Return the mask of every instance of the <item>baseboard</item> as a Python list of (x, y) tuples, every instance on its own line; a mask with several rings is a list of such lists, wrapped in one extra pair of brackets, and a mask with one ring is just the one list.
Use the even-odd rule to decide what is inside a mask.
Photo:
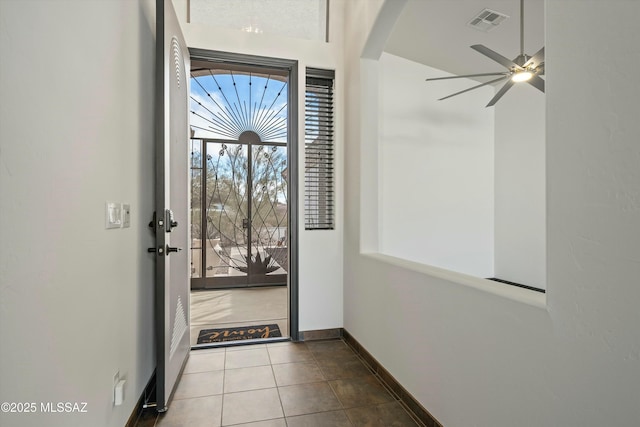
[(489, 280), (518, 287), (534, 291), (542, 293), (546, 293), (547, 292), (543, 289), (538, 288), (518, 283), (501, 279), (493, 277), (494, 278), (486, 278)]
[(156, 372), (155, 369), (146, 386), (138, 400), (125, 426), (126, 427), (135, 427), (145, 407), (148, 402), (155, 402), (156, 376)]
[(299, 341), (309, 341), (320, 340), (335, 339), (342, 338), (343, 330), (342, 328), (334, 328), (330, 329), (301, 331), (299, 333)]
[(342, 329), (342, 338), (362, 359), (366, 363), (370, 369), (386, 386), (413, 416), (427, 427), (442, 427), (442, 424), (435, 419), (389, 372), (347, 331)]

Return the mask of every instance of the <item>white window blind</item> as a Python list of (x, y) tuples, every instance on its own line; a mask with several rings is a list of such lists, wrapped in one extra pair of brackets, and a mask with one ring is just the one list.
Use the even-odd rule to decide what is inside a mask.
[(307, 68), (306, 72), (305, 121), (305, 230), (329, 230), (334, 229), (334, 137), (333, 122), (333, 91), (334, 71)]

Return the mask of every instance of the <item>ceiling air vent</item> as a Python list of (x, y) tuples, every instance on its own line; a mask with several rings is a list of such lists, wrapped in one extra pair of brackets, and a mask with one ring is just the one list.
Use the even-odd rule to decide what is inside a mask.
[(491, 30), (501, 23), (501, 22), (510, 17), (505, 14), (488, 9), (484, 9), (476, 16), (472, 20), (467, 23), (467, 25), (480, 31), (487, 32)]

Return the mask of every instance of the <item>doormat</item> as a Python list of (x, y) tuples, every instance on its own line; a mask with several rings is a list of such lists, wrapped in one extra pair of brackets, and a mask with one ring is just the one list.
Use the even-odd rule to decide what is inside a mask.
[(206, 329), (200, 330), (197, 342), (197, 344), (204, 344), (220, 342), (244, 340), (282, 337), (281, 333), (277, 324), (269, 324), (267, 325), (260, 325), (211, 329)]

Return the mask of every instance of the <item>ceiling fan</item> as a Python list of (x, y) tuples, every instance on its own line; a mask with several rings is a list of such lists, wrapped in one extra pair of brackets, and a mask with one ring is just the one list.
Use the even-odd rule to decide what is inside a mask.
[(511, 60), (492, 50), (481, 44), (472, 45), (471, 48), (493, 60), (507, 68), (508, 71), (489, 73), (482, 73), (457, 76), (425, 79), (429, 81), (486, 76), (502, 76), (492, 80), (455, 93), (439, 99), (442, 100), (491, 84), (506, 80), (502, 87), (485, 107), (493, 106), (514, 84), (522, 82), (527, 82), (544, 93), (545, 89), (545, 81), (539, 76), (544, 74), (544, 45), (538, 52), (531, 56), (524, 53), (524, 0), (520, 0), (520, 53), (515, 59)]

